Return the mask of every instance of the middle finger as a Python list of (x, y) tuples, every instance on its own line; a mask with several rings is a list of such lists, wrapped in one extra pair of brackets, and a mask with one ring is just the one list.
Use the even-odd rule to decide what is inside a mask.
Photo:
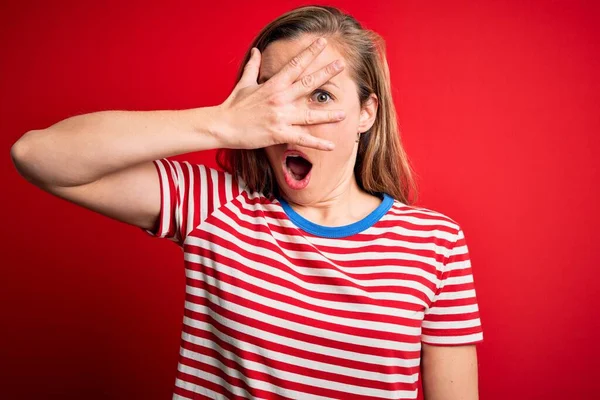
[(319, 87), (341, 72), (344, 68), (344, 64), (341, 60), (337, 60), (313, 73), (304, 76), (293, 84), (288, 93), (292, 101), (306, 94), (310, 93), (315, 89)]

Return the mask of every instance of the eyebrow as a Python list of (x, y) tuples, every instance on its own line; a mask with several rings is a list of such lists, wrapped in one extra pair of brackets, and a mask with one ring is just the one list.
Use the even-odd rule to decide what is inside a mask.
[(334, 83), (330, 81), (325, 82), (323, 85), (320, 86), (332, 85), (341, 90), (339, 86)]
[[(258, 82), (256, 83), (261, 84), (262, 84), (272, 77), (262, 76), (264, 77), (259, 78)], [(332, 85), (337, 88), (341, 90), (340, 87), (333, 82), (332, 81), (328, 81), (323, 84), (320, 86)]]

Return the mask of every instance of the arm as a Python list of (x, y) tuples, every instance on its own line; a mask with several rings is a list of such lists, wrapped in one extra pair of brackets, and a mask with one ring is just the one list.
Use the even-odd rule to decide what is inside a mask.
[(439, 252), (445, 253), (443, 265), (438, 272), (437, 290), (425, 314), (422, 326), (422, 375), (425, 400), (478, 400), (478, 381), (476, 344), (484, 340), (468, 247), (462, 229), (458, 226), (451, 244)]
[(184, 110), (145, 111), (103, 111), (70, 117), (45, 129), (33, 130), (26, 133), (14, 144), (11, 152), (17, 168), (22, 175), (34, 184), (68, 187), (84, 185), (121, 170), (147, 161), (183, 153), (214, 148), (220, 144), (215, 134), (216, 107)]
[(472, 344), (457, 346), (436, 346), (423, 343), (422, 352), (422, 377), (424, 396), (424, 400), (478, 400), (478, 379), (476, 346)]
[[(160, 183), (152, 161), (180, 154), (223, 147), (258, 148), (278, 143), (300, 143), (308, 147), (331, 150), (329, 141), (311, 136), (301, 125), (337, 122), (345, 118), (332, 111), (299, 109), (295, 105), (297, 98), (313, 91), (315, 87), (296, 80), (324, 47), (315, 43), (301, 53), (287, 66), (262, 86), (256, 82), (260, 65), (260, 52), (254, 51), (244, 70), (242, 77), (227, 100), (221, 106), (183, 110), (143, 111), (104, 111), (70, 117), (47, 128), (27, 132), (11, 147), (11, 157), (18, 172), (28, 181), (48, 192), (102, 214), (147, 229), (153, 229), (160, 211)], [(317, 87), (342, 71), (331, 67), (334, 63), (312, 74), (312, 81)]]
[(221, 144), (214, 133), (216, 117), (216, 108), (200, 108), (187, 110), (143, 111), (105, 111), (75, 116), (59, 122), (45, 129), (28, 131), (11, 147), (11, 155), (15, 167), (24, 178), (47, 192), (112, 218), (150, 230), (154, 226), (160, 207), (160, 194), (158, 177), (151, 160), (183, 153), (213, 148)]

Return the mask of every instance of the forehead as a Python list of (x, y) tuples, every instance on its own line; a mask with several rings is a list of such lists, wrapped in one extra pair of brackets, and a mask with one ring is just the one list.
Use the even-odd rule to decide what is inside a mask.
[[(292, 58), (300, 53), (309, 46), (312, 42), (318, 38), (317, 36), (304, 35), (298, 38), (292, 39), (278, 40), (269, 44), (262, 53), (262, 57), (259, 75), (259, 78), (270, 78), (283, 68)], [(328, 40), (328, 45), (312, 62), (303, 72), (300, 76), (300, 78), (305, 75), (310, 74), (324, 67), (338, 59), (344, 61), (344, 57), (336, 48), (332, 40)], [(348, 77), (347, 66), (343, 71), (331, 80), (334, 81)]]

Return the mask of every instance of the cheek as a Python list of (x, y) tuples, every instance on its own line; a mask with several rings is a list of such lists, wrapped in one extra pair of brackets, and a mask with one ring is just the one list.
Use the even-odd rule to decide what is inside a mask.
[(280, 156), (281, 152), (277, 150), (277, 146), (270, 146), (265, 148), (265, 153), (267, 157), (268, 161), (271, 166), (272, 170), (277, 170), (276, 166), (278, 165), (280, 158)]
[(347, 164), (351, 158), (355, 147), (358, 129), (356, 122), (344, 121), (337, 123), (318, 125), (311, 127), (311, 133), (315, 136), (333, 141), (335, 145), (335, 149), (331, 152), (310, 152), (313, 157), (314, 163), (317, 168), (324, 168), (327, 170), (334, 170)]
[(354, 118), (352, 115), (348, 115), (344, 121), (326, 124), (313, 125), (308, 127), (308, 131), (311, 135), (333, 141), (336, 145), (336, 147), (341, 144), (348, 142), (348, 141), (353, 142), (356, 138), (358, 130), (358, 117)]

